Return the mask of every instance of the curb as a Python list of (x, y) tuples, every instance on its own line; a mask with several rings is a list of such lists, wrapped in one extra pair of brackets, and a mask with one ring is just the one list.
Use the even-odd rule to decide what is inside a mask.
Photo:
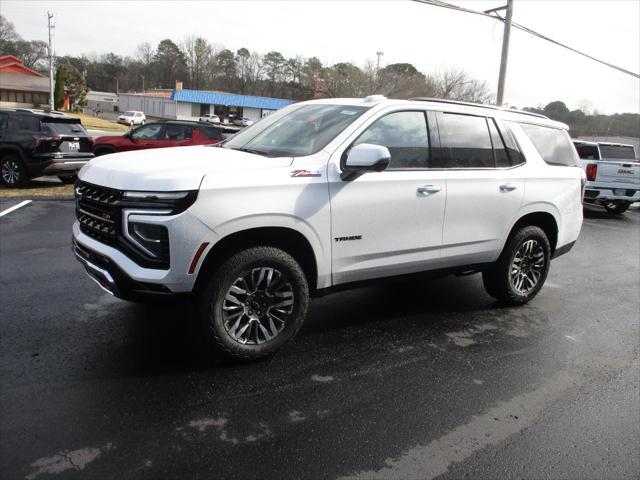
[(74, 196), (70, 195), (58, 196), (34, 196), (22, 195), (20, 196), (6, 196), (0, 197), (0, 201), (5, 200), (9, 200), (11, 201), (16, 200), (21, 201), (25, 200), (40, 201), (73, 201), (75, 200)]

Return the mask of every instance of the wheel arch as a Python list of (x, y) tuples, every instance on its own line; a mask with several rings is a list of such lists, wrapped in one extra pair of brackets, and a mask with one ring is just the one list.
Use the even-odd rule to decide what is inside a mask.
[(18, 155), (23, 162), (25, 161), (25, 157), (24, 153), (21, 148), (18, 147), (13, 145), (3, 144), (4, 145), (0, 145), (0, 159), (7, 155), (14, 154)]
[(116, 152), (115, 148), (111, 145), (107, 144), (99, 144), (94, 146), (93, 151), (94, 155), (98, 156), (96, 152), (103, 152), (100, 154), (103, 154), (116, 153)]
[(535, 210), (521, 215), (513, 225), (505, 242), (524, 226), (536, 226), (542, 229), (548, 238), (551, 249), (551, 255), (552, 257), (558, 244), (559, 234), (559, 224), (556, 216), (548, 211), (546, 210)]
[(317, 260), (311, 242), (300, 232), (292, 228), (280, 226), (272, 226), (268, 227), (258, 227), (241, 230), (228, 234), (213, 245), (209, 250), (198, 271), (193, 291), (197, 291), (205, 285), (208, 278), (227, 258), (237, 252), (255, 246), (267, 246), (279, 248), (290, 254), (300, 265), (307, 279), (310, 292), (315, 292), (318, 284), (318, 269)]

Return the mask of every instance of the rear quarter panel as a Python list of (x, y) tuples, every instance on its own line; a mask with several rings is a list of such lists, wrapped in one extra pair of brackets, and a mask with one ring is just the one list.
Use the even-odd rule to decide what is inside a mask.
[(528, 171), (525, 181), (525, 192), (521, 209), (516, 221), (529, 213), (544, 212), (553, 215), (558, 226), (558, 240), (555, 248), (561, 247), (578, 239), (583, 218), (582, 195), (582, 179), (584, 174), (582, 168), (578, 166), (554, 166), (546, 163), (522, 128), (515, 122), (508, 122), (526, 158)]

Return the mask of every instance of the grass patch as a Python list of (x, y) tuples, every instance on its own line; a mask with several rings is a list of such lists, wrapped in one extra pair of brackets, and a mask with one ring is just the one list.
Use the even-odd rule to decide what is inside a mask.
[(69, 114), (80, 118), (83, 126), (88, 129), (124, 132), (130, 130), (127, 126), (119, 124), (109, 120), (98, 118), (94, 116), (74, 112)]
[(32, 181), (28, 187), (22, 188), (0, 188), (0, 198), (23, 197), (35, 197), (70, 196), (74, 196), (74, 185), (65, 185), (60, 183)]

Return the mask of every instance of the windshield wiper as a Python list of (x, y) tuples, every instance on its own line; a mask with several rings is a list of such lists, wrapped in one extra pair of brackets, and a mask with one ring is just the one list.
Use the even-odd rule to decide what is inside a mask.
[(255, 149), (247, 148), (236, 148), (230, 147), (231, 149), (240, 151), (248, 153), (255, 154), (263, 156), (268, 156), (268, 152), (263, 151)]

